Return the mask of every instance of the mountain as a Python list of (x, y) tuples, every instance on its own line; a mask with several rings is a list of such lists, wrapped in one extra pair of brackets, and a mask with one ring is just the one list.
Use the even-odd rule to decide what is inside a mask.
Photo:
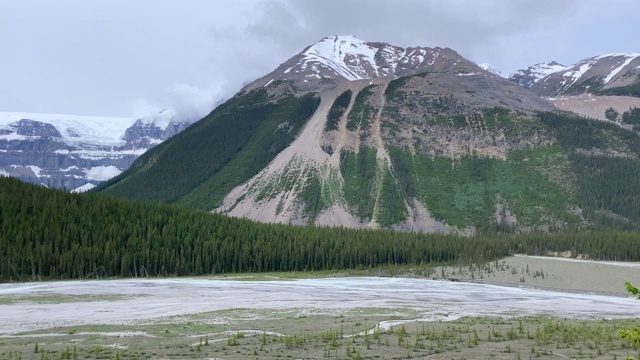
[(240, 92), (191, 127), (142, 155), (128, 170), (94, 190), (109, 195), (156, 202), (174, 203), (267, 222), (467, 234), (512, 231), (525, 232), (603, 226), (634, 228), (640, 221), (640, 207), (634, 206), (640, 179), (640, 140), (637, 133), (608, 123), (596, 122), (556, 111), (556, 106), (514, 83), (481, 68), (450, 49), (421, 47), (405, 48), (374, 42), (366, 42), (350, 36), (329, 36), (310, 46), (263, 77), (244, 87)]
[(526, 70), (517, 71), (510, 79), (528, 88), (538, 95), (550, 97), (569, 95), (577, 95), (585, 93), (591, 93), (595, 95), (619, 95), (640, 96), (640, 53), (620, 53), (616, 54), (608, 54), (586, 58), (572, 65), (564, 67), (554, 62), (548, 64), (536, 65)]
[(551, 61), (551, 62), (535, 64), (525, 69), (519, 70), (509, 76), (508, 79), (525, 88), (529, 89), (537, 82), (550, 74), (564, 70), (566, 67), (555, 61)]
[(186, 128), (190, 123), (172, 120), (174, 115), (169, 110), (145, 119), (115, 118), (50, 114), (12, 113), (0, 113), (0, 175), (16, 177), (24, 181), (44, 185), (50, 187), (63, 188), (76, 191), (85, 191), (119, 174), (130, 166), (137, 157), (149, 149)]

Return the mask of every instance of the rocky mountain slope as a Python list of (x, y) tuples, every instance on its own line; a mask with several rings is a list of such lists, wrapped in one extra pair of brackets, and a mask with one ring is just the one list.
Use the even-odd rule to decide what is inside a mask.
[[(637, 195), (611, 196), (611, 191), (634, 191), (640, 170), (635, 161), (640, 155), (638, 134), (620, 127), (557, 113), (555, 106), (512, 82), (483, 69), (450, 49), (417, 47), (405, 49), (382, 43), (369, 43), (350, 36), (332, 36), (310, 46), (261, 79), (256, 80), (195, 125), (141, 156), (126, 172), (99, 186), (98, 191), (128, 198), (182, 204), (266, 222), (394, 229), (408, 231), (465, 233), (500, 231), (543, 231), (596, 225), (610, 220), (630, 227), (640, 220), (640, 210), (626, 202)], [(620, 181), (627, 184), (624, 190), (617, 185)]]
[(85, 191), (119, 174), (130, 166), (136, 158), (147, 150), (181, 131), (188, 126), (188, 122), (174, 121), (172, 112), (162, 112), (151, 118), (139, 119), (46, 114), (14, 113), (0, 113), (0, 175), (16, 177), (24, 181), (59, 188), (77, 191)]

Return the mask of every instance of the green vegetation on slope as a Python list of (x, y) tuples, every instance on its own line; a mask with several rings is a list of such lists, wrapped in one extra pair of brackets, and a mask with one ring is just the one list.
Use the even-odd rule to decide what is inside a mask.
[(369, 85), (360, 91), (357, 95), (352, 109), (348, 115), (348, 118), (346, 128), (351, 131), (353, 131), (360, 127), (360, 129), (368, 129), (370, 121), (371, 121), (374, 114), (374, 107), (366, 103), (372, 94), (372, 89), (379, 85)]
[(553, 169), (563, 175), (563, 171), (568, 171), (568, 161), (564, 168), (555, 166), (559, 162), (566, 161), (566, 157), (559, 146), (551, 146), (524, 150), (513, 151), (506, 160), (492, 158), (469, 156), (453, 159), (437, 157), (433, 158), (419, 154), (411, 156), (407, 150), (390, 146), (389, 151), (398, 182), (406, 199), (416, 198), (425, 203), (436, 219), (461, 228), (473, 226), (482, 231), (492, 231), (498, 193), (509, 210), (516, 215), (518, 221), (524, 224), (542, 224), (545, 217), (574, 221), (575, 219), (567, 218), (565, 212), (574, 201), (572, 194), (550, 180), (550, 177), (544, 174), (543, 169)]
[(593, 217), (599, 215), (595, 212), (600, 210), (616, 214), (636, 222), (640, 222), (640, 165), (639, 159), (633, 159), (616, 157), (590, 156), (574, 153), (569, 157), (577, 176), (579, 188), (579, 206), (586, 211), (586, 215)]
[(475, 113), (454, 115), (449, 117), (443, 116), (430, 117), (426, 119), (426, 125), (436, 125), (459, 128), (467, 128), (465, 127), (475, 128), (481, 131), (488, 129), (498, 129), (502, 130), (507, 138), (518, 136), (524, 133), (533, 131), (537, 132), (544, 131), (545, 125), (540, 123), (535, 117), (525, 115), (512, 112), (503, 108), (496, 107), (492, 108), (487, 108)]
[(628, 86), (616, 87), (608, 89), (599, 90), (593, 93), (600, 95), (624, 96), (640, 97), (640, 84), (633, 84)]
[(565, 113), (558, 113), (546, 112), (539, 114), (540, 121), (546, 125), (553, 133), (561, 145), (568, 151), (600, 149), (599, 150), (629, 151), (635, 154), (640, 154), (640, 136), (633, 132), (621, 128), (614, 124), (600, 121), (592, 120)]
[(299, 98), (292, 96), (274, 102), (269, 100), (264, 89), (237, 96), (217, 108), (209, 115), (182, 132), (144, 154), (125, 172), (112, 180), (100, 185), (96, 190), (106, 194), (130, 199), (185, 204), (197, 208), (214, 209), (227, 193), (259, 172), (281, 151), (293, 141), (300, 130), (319, 105), (319, 99), (311, 94)]
[(341, 95), (336, 98), (329, 111), (327, 116), (327, 120), (325, 128), (325, 131), (337, 130), (340, 119), (344, 114), (349, 105), (351, 100), (352, 94), (351, 90), (345, 90)]
[(587, 92), (598, 92), (598, 90), (602, 88), (603, 84), (603, 80), (602, 76), (594, 76), (573, 84), (567, 89), (563, 90), (563, 94), (581, 94)]
[(395, 79), (389, 83), (385, 91), (385, 96), (387, 101), (391, 101), (402, 100), (406, 97), (405, 93), (401, 89), (411, 78), (411, 76), (405, 76), (407, 77), (402, 77)]
[(376, 214), (377, 218), (376, 219), (379, 225), (384, 228), (388, 228), (392, 225), (403, 223), (407, 218), (407, 209), (403, 195), (396, 178), (394, 176), (386, 161), (378, 164), (381, 168), (379, 170), (381, 178), (379, 181), (381, 185), (378, 208)]
[[(637, 133), (625, 130), (613, 124), (584, 119), (564, 114), (545, 113), (540, 115), (541, 120), (549, 126), (554, 132), (561, 145), (566, 149), (577, 179), (578, 191), (578, 204), (583, 210), (586, 217), (591, 220), (600, 223), (624, 223), (623, 219), (618, 219), (612, 214), (617, 214), (635, 223), (640, 223), (640, 155), (640, 137)], [(603, 217), (603, 212), (611, 215)]]
[(622, 123), (627, 124), (632, 125), (636, 131), (639, 126), (640, 128), (640, 108), (633, 108), (628, 111), (623, 113), (622, 118)]
[[(640, 221), (640, 174), (640, 137), (635, 133), (611, 124), (587, 119), (564, 113), (541, 113), (534, 118), (514, 115), (503, 109), (485, 109), (482, 114), (432, 119), (431, 125), (458, 127), (476, 126), (480, 129), (501, 128), (506, 137), (516, 139), (523, 133), (540, 132), (558, 140), (557, 144), (510, 151), (506, 159), (479, 157), (472, 154), (454, 159), (433, 157), (392, 146), (387, 148), (392, 160), (393, 175), (400, 192), (409, 204), (414, 197), (425, 204), (435, 218), (460, 228), (471, 226), (483, 233), (510, 230), (504, 223), (507, 209), (520, 226), (524, 225), (536, 229), (551, 231), (581, 226), (581, 219), (574, 209), (579, 206), (590, 223), (628, 229), (635, 228)], [(385, 193), (393, 193), (393, 183), (386, 183)], [(397, 216), (390, 224), (397, 223), (403, 217)], [(625, 113), (629, 120), (633, 113)]]
[[(428, 120), (429, 125), (453, 128), (470, 127), (483, 131), (499, 129), (509, 143), (540, 136), (556, 142), (543, 141), (539, 146), (509, 151), (505, 159), (477, 156), (472, 150), (465, 156), (453, 159), (426, 155), (408, 148), (387, 146), (391, 164), (376, 159), (376, 149), (364, 146), (359, 152), (341, 151), (340, 174), (344, 181), (337, 197), (343, 196), (349, 212), (365, 223), (373, 219), (384, 229), (401, 224), (408, 218), (407, 205), (413, 206), (415, 199), (423, 203), (436, 219), (459, 228), (474, 227), (478, 233), (512, 232), (515, 225), (534, 231), (564, 231), (568, 229), (604, 226), (628, 230), (636, 228), (640, 220), (640, 196), (638, 190), (640, 186), (640, 140), (636, 134), (612, 124), (591, 120), (564, 113), (542, 113), (535, 115), (515, 113), (499, 108), (491, 108), (475, 114)], [(301, 197), (312, 222), (321, 211), (341, 200), (329, 196), (326, 184), (316, 174), (310, 177)], [(354, 110), (360, 104), (356, 99)], [(587, 219), (590, 225), (583, 222), (583, 217)], [(340, 187), (339, 181), (333, 187)]]
[(344, 182), (344, 189), (345, 199), (352, 212), (362, 220), (370, 220), (373, 216), (375, 202), (379, 183), (377, 178), (378, 167), (376, 157), (376, 150), (369, 147), (361, 147), (357, 154), (352, 152), (342, 151), (340, 155), (340, 169)]

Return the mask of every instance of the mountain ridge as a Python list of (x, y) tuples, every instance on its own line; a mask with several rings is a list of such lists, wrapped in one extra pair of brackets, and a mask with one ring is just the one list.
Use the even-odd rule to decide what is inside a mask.
[(519, 70), (510, 76), (509, 79), (539, 95), (549, 97), (573, 95), (578, 95), (586, 93), (592, 93), (596, 95), (625, 95), (640, 96), (640, 92), (634, 89), (640, 83), (640, 53), (611, 53), (588, 57), (568, 66), (564, 66), (554, 62), (536, 64), (524, 69)]

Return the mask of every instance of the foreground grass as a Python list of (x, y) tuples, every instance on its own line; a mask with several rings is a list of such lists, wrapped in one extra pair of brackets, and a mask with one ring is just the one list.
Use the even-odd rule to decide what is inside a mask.
[[(280, 314), (280, 318), (254, 319), (240, 319), (223, 324), (210, 324), (205, 314), (181, 323), (128, 326), (95, 326), (49, 329), (19, 336), (0, 338), (0, 357), (4, 359), (183, 359), (269, 359), (292, 358), (317, 359), (400, 359), (413, 358), (448, 359), (484, 359), (575, 358), (614, 359), (627, 357), (640, 358), (637, 347), (618, 337), (617, 329), (631, 327), (634, 320), (573, 320), (539, 317), (507, 318), (463, 318), (449, 322), (426, 322), (410, 319), (413, 314), (403, 313), (401, 309), (368, 309), (366, 314), (327, 316)], [(395, 312), (394, 316), (375, 314)]]

